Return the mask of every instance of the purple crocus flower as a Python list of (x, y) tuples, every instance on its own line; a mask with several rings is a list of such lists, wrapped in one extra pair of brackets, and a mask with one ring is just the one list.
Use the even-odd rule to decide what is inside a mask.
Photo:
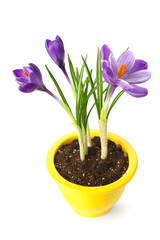
[(65, 54), (64, 45), (62, 39), (57, 35), (55, 40), (52, 41), (47, 39), (45, 42), (45, 46), (47, 51), (49, 55), (55, 63), (63, 72), (65, 76), (66, 77), (69, 84), (72, 85), (69, 77), (65, 68)]
[(65, 54), (63, 42), (59, 36), (56, 36), (56, 39), (52, 41), (47, 39), (45, 42), (45, 46), (47, 51), (49, 55), (56, 64), (56, 65), (62, 69), (64, 68), (65, 62), (64, 64)]
[(142, 97), (147, 95), (148, 93), (147, 89), (144, 88), (137, 85), (138, 84), (145, 82), (150, 79), (151, 75), (151, 73), (147, 70), (148, 66), (146, 62), (142, 60), (135, 60), (133, 53), (131, 51), (127, 50), (121, 54), (117, 61), (115, 59), (112, 52), (108, 46), (104, 45), (101, 50), (101, 56), (103, 73), (102, 74), (105, 81), (113, 86), (113, 88), (119, 86), (123, 88), (126, 92), (132, 96), (137, 97)]
[(13, 71), (14, 75), (16, 79), (16, 81), (19, 85), (19, 90), (25, 93), (28, 93), (32, 92), (37, 89), (40, 90), (44, 90), (45, 88), (45, 87), (42, 81), (42, 77), (41, 73), (39, 69), (35, 64), (31, 63), (30, 62), (29, 66), (25, 67), (22, 68), (24, 69), (17, 69)]

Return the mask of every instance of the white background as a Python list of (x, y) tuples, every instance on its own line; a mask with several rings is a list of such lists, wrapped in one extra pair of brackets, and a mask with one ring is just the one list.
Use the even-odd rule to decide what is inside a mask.
[[(160, 203), (159, 190), (159, 172), (160, 166), (159, 151), (160, 147), (159, 140), (159, 127), (160, 119), (159, 115), (160, 71), (160, 62), (159, 58), (160, 50), (160, 20), (158, 0), (111, 1), (103, 0), (95, 1), (83, 0), (79, 1), (65, 0), (40, 1), (6, 0), (1, 3), (0, 10), (0, 63), (0, 89), (0, 109), (1, 113), (0, 122), (0, 215), (0, 239), (4, 240), (67, 239), (131, 239), (160, 239), (159, 226)], [(108, 125), (108, 130), (116, 133), (127, 139), (135, 147), (139, 160), (138, 169), (132, 181), (128, 184), (122, 197), (109, 213), (99, 218), (87, 218), (77, 215), (63, 199), (56, 184), (49, 174), (46, 168), (46, 155), (51, 145), (59, 138), (65, 134), (75, 130), (66, 114), (51, 97), (38, 91), (30, 94), (24, 94), (18, 91), (18, 87), (11, 70), (25, 66), (31, 62), (36, 63), (41, 70), (46, 86), (56, 93), (54, 86), (45, 69), (44, 63), (50, 68), (59, 82), (74, 109), (74, 102), (68, 85), (63, 75), (47, 54), (44, 44), (46, 38), (53, 40), (57, 34), (63, 39), (66, 53), (69, 53), (75, 66), (81, 67), (81, 54), (85, 56), (88, 52), (88, 65), (95, 70), (97, 47), (105, 44), (109, 45), (117, 58), (128, 46), (135, 54), (136, 58), (146, 60), (153, 77), (146, 83), (142, 85), (148, 88), (149, 93), (147, 97), (139, 99), (124, 94), (111, 113)], [(91, 128), (98, 128), (96, 110), (91, 114), (90, 123)], [(68, 64), (66, 60), (66, 67), (68, 70)]]

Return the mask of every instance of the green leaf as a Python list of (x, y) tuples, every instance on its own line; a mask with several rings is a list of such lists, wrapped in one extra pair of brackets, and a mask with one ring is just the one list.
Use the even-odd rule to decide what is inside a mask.
[(88, 93), (89, 81), (88, 76), (86, 80), (84, 83), (84, 88), (85, 86), (84, 93), (85, 97), (86, 97)]
[(81, 122), (80, 118), (81, 120), (81, 115), (79, 114), (79, 110), (81, 105), (81, 101), (83, 94), (82, 96), (82, 92), (83, 88), (82, 90), (83, 85), (82, 82), (82, 77), (80, 80), (79, 77), (78, 68), (76, 72), (77, 72), (77, 79), (79, 80), (77, 92), (76, 103), (76, 117), (78, 125), (81, 126)]
[(106, 89), (106, 93), (104, 98), (104, 102), (105, 101), (107, 97), (112, 85), (110, 84), (109, 83)]
[(100, 50), (98, 47), (97, 56), (97, 69), (96, 74), (97, 86), (99, 86), (97, 89), (97, 99), (98, 103), (99, 111), (101, 111), (103, 102), (103, 92), (102, 94), (103, 90), (103, 85), (101, 84), (102, 82), (102, 75), (101, 60), (100, 54)]
[(89, 117), (89, 116), (95, 105), (95, 102), (90, 109), (87, 116), (86, 121), (86, 125)]
[[(84, 62), (81, 68), (80, 74), (80, 78), (83, 78), (84, 69), (85, 67), (85, 65)], [(85, 61), (86, 63), (87, 57), (86, 55)]]
[(109, 115), (109, 114), (113, 107), (116, 103), (118, 100), (122, 95), (125, 91), (123, 89), (115, 98), (110, 106), (110, 107), (107, 114), (107, 120)]
[[(91, 74), (87, 65), (84, 58), (83, 57), (82, 55), (82, 59), (85, 65), (85, 68), (89, 79), (92, 90), (94, 88), (94, 84), (92, 79)], [(98, 115), (98, 118), (100, 118), (100, 113), (98, 104), (97, 99), (97, 97), (95, 92), (94, 90), (93, 94), (96, 106)]]
[[(84, 101), (82, 107), (81, 105), (80, 113), (80, 115), (82, 111), (85, 106), (88, 102), (89, 99), (92, 94), (94, 94), (94, 93), (97, 89), (99, 86), (97, 86), (95, 87), (89, 91), (88, 95), (86, 96), (85, 97)], [(101, 84), (103, 84), (102, 82)]]
[(72, 79), (73, 84), (76, 92), (77, 92), (78, 83), (75, 72), (72, 62), (68, 53), (68, 57), (69, 67)]
[(48, 72), (56, 87), (60, 95), (62, 100), (64, 103), (69, 109), (71, 113), (72, 113), (72, 112), (66, 99), (59, 85), (51, 72), (47, 66), (46, 64), (45, 66)]

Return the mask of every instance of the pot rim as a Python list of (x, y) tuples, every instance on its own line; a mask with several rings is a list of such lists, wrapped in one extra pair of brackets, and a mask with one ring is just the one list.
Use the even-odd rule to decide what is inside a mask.
[[(128, 153), (129, 165), (126, 172), (125, 172), (123, 176), (116, 181), (107, 185), (101, 186), (84, 186), (72, 183), (67, 180), (60, 175), (56, 169), (53, 160), (55, 155), (59, 148), (63, 145), (71, 142), (78, 137), (76, 132), (72, 132), (70, 133), (65, 135), (56, 141), (51, 147), (48, 152), (46, 161), (47, 167), (48, 170), (50, 174), (57, 183), (73, 190), (82, 192), (88, 194), (94, 194), (115, 191), (120, 188), (127, 184), (130, 181), (134, 174), (137, 168), (138, 162), (137, 154), (131, 144), (119, 135), (109, 132), (107, 132), (107, 139), (113, 141), (117, 144), (121, 144), (122, 148), (123, 151)], [(91, 138), (95, 136), (99, 136), (99, 130), (97, 130), (93, 129), (92, 131), (91, 129)]]

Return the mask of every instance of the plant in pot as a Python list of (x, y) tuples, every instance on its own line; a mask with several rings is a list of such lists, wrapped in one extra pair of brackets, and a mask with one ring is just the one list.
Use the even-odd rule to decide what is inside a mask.
[[(58, 97), (45, 86), (42, 80), (42, 76), (38, 67), (34, 64), (30, 64), (22, 69), (17, 69), (13, 71), (17, 82), (19, 85), (19, 90), (25, 93), (29, 93), (35, 90), (39, 90), (48, 94), (56, 100), (66, 112), (71, 119), (77, 131), (64, 136), (55, 142), (51, 147), (47, 156), (47, 167), (50, 174), (57, 183), (62, 194), (66, 200), (76, 212), (83, 216), (94, 217), (102, 215), (109, 211), (116, 202), (118, 201), (124, 190), (126, 185), (133, 176), (137, 167), (137, 156), (135, 151), (131, 145), (123, 138), (113, 133), (107, 132), (107, 123), (110, 112), (120, 97), (125, 92), (134, 97), (142, 97), (147, 95), (148, 91), (144, 88), (137, 85), (146, 81), (151, 77), (151, 73), (147, 70), (148, 66), (146, 62), (142, 60), (135, 60), (133, 53), (127, 49), (120, 56), (116, 62), (112, 52), (109, 47), (105, 45), (97, 51), (97, 61), (96, 76), (93, 80), (92, 71), (87, 64), (87, 57), (82, 59), (82, 66), (80, 70), (74, 67), (68, 54), (68, 60), (71, 78), (66, 70), (65, 63), (65, 54), (63, 42), (58, 35), (54, 41), (46, 40), (45, 44), (48, 54), (64, 74), (70, 86), (75, 104), (75, 115), (73, 112), (59, 84), (47, 66), (46, 68), (58, 91), (60, 97)], [(89, 125), (89, 116), (95, 106), (99, 125), (99, 130), (90, 130)], [(111, 102), (114, 93), (120, 86), (122, 89), (114, 98)], [(93, 97), (89, 110), (88, 105), (91, 96)]]

